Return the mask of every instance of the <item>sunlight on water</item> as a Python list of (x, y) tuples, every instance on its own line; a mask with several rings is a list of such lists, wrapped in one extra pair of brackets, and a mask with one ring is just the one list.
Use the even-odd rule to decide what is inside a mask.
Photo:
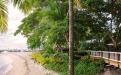
[(6, 74), (12, 67), (11, 63), (14, 61), (8, 56), (1, 54), (0, 55), (0, 75), (6, 75)]

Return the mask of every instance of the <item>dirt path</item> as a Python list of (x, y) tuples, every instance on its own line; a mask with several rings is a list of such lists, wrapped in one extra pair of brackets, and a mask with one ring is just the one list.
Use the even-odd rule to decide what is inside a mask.
[(107, 66), (109, 67), (104, 68), (104, 72), (100, 75), (121, 75), (121, 69), (117, 67), (111, 66)]
[(9, 75), (48, 75), (46, 74), (51, 75), (58, 75), (58, 74), (52, 71), (46, 69), (40, 64), (34, 62), (29, 55), (32, 53), (26, 52), (19, 52), (15, 53), (10, 53), (4, 54), (10, 56), (13, 60), (13, 64), (12, 62), (13, 68), (6, 74)]

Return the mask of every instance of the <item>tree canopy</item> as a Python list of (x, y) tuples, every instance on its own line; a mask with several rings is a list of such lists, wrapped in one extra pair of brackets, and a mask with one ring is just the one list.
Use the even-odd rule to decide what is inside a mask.
[[(119, 13), (121, 12), (121, 1), (119, 0), (115, 1), (115, 0), (108, 1), (104, 0), (82, 0), (76, 4), (78, 5), (76, 6), (74, 6), (74, 47), (78, 49), (81, 42), (82, 41), (92, 41), (93, 44), (97, 42), (99, 44), (95, 44), (101, 47), (104, 46), (106, 47), (106, 44), (111, 43), (113, 43), (115, 47), (116, 48), (120, 47), (120, 39), (119, 39), (121, 35), (120, 34), (120, 22), (121, 17)], [(18, 31), (17, 29), (15, 33), (16, 36), (19, 32), (20, 33), (26, 37), (28, 38), (28, 46), (32, 46), (30, 44), (30, 42), (32, 43), (33, 41), (29, 41), (36, 38), (36, 41), (34, 41), (35, 46), (37, 43), (41, 43), (35, 47), (32, 48), (35, 48), (40, 47), (41, 44), (47, 43), (51, 45), (55, 44), (58, 45), (65, 47), (67, 47), (69, 39), (68, 26), (68, 0), (61, 0), (55, 1), (51, 0), (49, 1), (44, 1), (36, 0), (35, 4), (34, 2), (33, 5), (34, 7), (33, 12), (30, 13), (27, 17), (22, 20), (22, 24), (18, 27)], [(94, 49), (96, 48), (91, 48)], [(40, 4), (41, 2), (41, 6)], [(79, 5), (81, 6), (78, 6)]]

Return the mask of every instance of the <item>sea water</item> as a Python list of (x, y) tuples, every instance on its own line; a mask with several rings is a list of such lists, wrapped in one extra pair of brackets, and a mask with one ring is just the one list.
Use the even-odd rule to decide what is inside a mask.
[(6, 75), (7, 72), (12, 68), (13, 68), (11, 64), (13, 61), (10, 57), (1, 53), (0, 54), (0, 75)]

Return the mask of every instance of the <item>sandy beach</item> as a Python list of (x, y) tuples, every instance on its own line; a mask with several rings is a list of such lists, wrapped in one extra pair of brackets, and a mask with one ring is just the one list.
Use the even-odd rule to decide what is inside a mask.
[(59, 74), (52, 71), (46, 69), (40, 64), (33, 61), (29, 55), (32, 53), (30, 52), (15, 52), (13, 53), (5, 53), (5, 55), (10, 56), (8, 57), (12, 58), (13, 62), (12, 63), (13, 68), (5, 75), (59, 75)]

